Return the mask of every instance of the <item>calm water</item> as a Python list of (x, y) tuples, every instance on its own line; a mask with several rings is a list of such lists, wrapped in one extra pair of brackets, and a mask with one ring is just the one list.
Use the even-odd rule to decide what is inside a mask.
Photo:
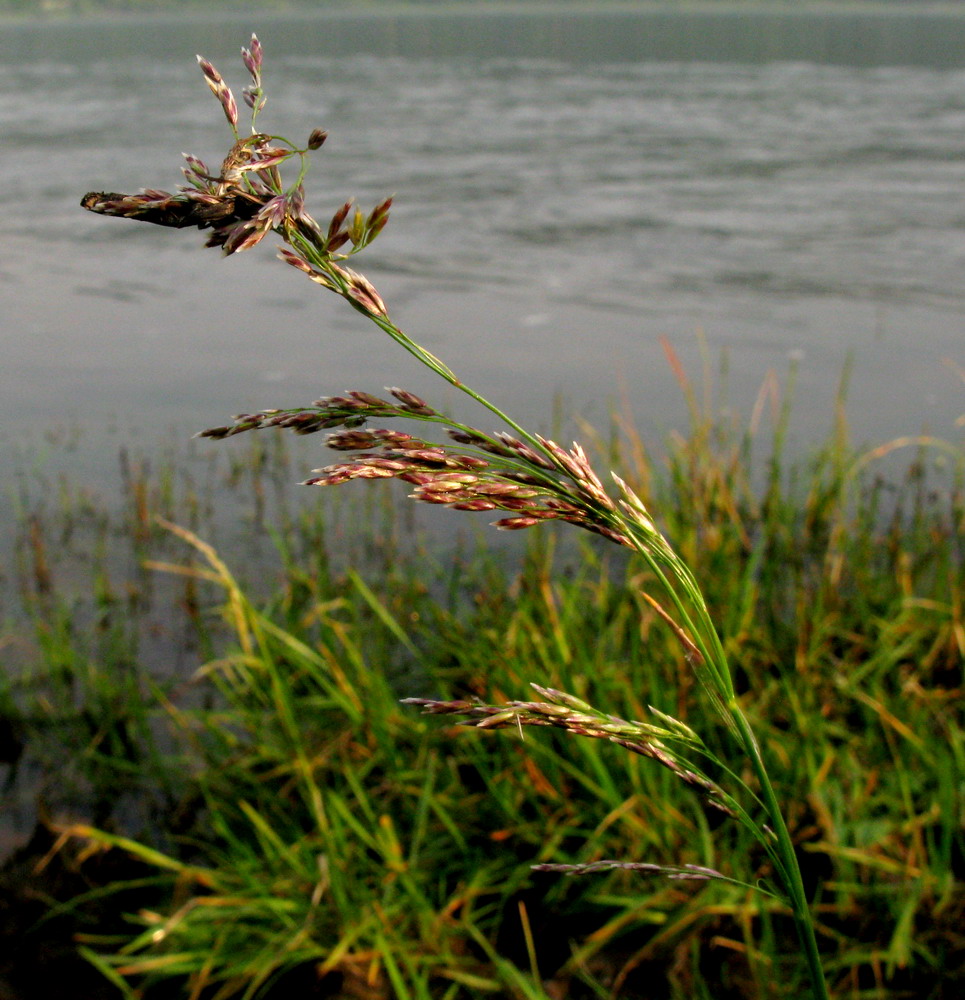
[(366, 206), (394, 192), (393, 222), (360, 263), (378, 284), (399, 322), (462, 375), (523, 419), (548, 422), (558, 393), (578, 412), (599, 421), (624, 396), (645, 429), (680, 425), (684, 410), (658, 341), (666, 336), (699, 378), (699, 333), (714, 360), (728, 352), (731, 402), (747, 412), (766, 373), (799, 362), (795, 434), (803, 445), (825, 434), (841, 368), (855, 358), (850, 410), (856, 435), (873, 441), (926, 428), (950, 436), (965, 406), (962, 379), (951, 366), (965, 362), (965, 17), (955, 13), (908, 18), (899, 10), (865, 14), (606, 12), (590, 17), (550, 15), (238, 17), (9, 25), (0, 30), (0, 236), (0, 448), (22, 452), (24, 431), (67, 426), (84, 429), (71, 471), (98, 476), (116, 455), (104, 440), (184, 435), (243, 409), (304, 403), (325, 392), (399, 384), (440, 397), (427, 376), (338, 303), (260, 250), (228, 261), (200, 248), (200, 236), (94, 217), (77, 208), (84, 191), (175, 186), (183, 149), (217, 164), (227, 145), (227, 128), (193, 61), (202, 50), (240, 90), (243, 80), (237, 50), (254, 26), (265, 44), (270, 101), (262, 127), (299, 139), (317, 125), (331, 131), (310, 178), (311, 208), (320, 220), (350, 194)]

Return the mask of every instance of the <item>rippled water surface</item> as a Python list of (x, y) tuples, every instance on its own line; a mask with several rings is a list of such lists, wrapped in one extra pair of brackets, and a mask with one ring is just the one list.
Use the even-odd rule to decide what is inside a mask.
[[(199, 235), (92, 216), (78, 206), (87, 190), (127, 191), (178, 184), (182, 149), (217, 165), (229, 145), (229, 132), (194, 63), (195, 51), (211, 57), (238, 89), (245, 83), (237, 51), (255, 28), (266, 47), (269, 105), (261, 125), (301, 143), (317, 125), (331, 132), (309, 178), (310, 210), (323, 220), (351, 194), (365, 207), (394, 193), (392, 222), (358, 264), (376, 281), (396, 320), (462, 376), (522, 420), (586, 437), (572, 413), (605, 428), (614, 405), (630, 408), (643, 432), (659, 436), (686, 423), (686, 409), (660, 340), (671, 343), (694, 380), (726, 356), (729, 405), (748, 415), (768, 374), (798, 366), (791, 445), (802, 452), (829, 433), (841, 373), (853, 361), (848, 410), (856, 438), (873, 443), (924, 429), (959, 440), (965, 401), (965, 12), (816, 13), (798, 10), (610, 11), (596, 3), (592, 14), (506, 13), (148, 18), (0, 24), (0, 433), (4, 509), (21, 530), (0, 533), (0, 622), (19, 608), (18, 579), (45, 571), (44, 536), (60, 595), (91, 591), (90, 549), (116, 583), (132, 578), (131, 554), (97, 526), (101, 510), (119, 507), (118, 450), (175, 456), (204, 499), (216, 493), (215, 543), (244, 574), (269, 586), (279, 570), (278, 553), (255, 539), (248, 503), (211, 482), (209, 456), (232, 451), (230, 442), (185, 444), (193, 431), (260, 407), (300, 405), (335, 391), (401, 385), (455, 407), (468, 422), (479, 417), (341, 303), (275, 260), (266, 246), (225, 261)], [(144, 629), (138, 656), (162, 671), (195, 668), (161, 599)], [(33, 827), (34, 793), (25, 777), (17, 804), (0, 820), (0, 852)], [(329, 460), (315, 437), (293, 441), (292, 477)], [(24, 639), (6, 644), (9, 670), (37, 655)], [(327, 544), (356, 562), (355, 533)], [(79, 599), (71, 626), (83, 632), (85, 602)], [(60, 483), (83, 484), (81, 500)]]
[[(766, 373), (799, 363), (797, 425), (805, 443), (826, 432), (840, 372), (853, 355), (851, 414), (858, 435), (871, 440), (928, 428), (949, 436), (965, 406), (957, 365), (965, 364), (965, 58), (940, 48), (912, 59), (914, 44), (859, 25), (853, 44), (823, 23), (811, 50), (792, 29), (793, 46), (739, 46), (754, 24), (711, 44), (689, 21), (661, 22), (668, 44), (655, 51), (654, 31), (641, 21), (547, 21), (541, 30), (533, 19), (273, 18), (251, 18), (18, 27), (0, 42), (0, 234), (1, 444), (15, 447), (26, 427), (113, 427), (123, 434), (189, 433), (239, 410), (307, 402), (325, 392), (399, 384), (430, 393), (432, 382), (339, 303), (260, 250), (224, 261), (195, 234), (94, 217), (77, 207), (83, 192), (177, 185), (182, 149), (217, 164), (228, 145), (228, 130), (193, 61), (196, 49), (210, 56), (239, 90), (243, 81), (237, 50), (254, 26), (265, 44), (270, 102), (261, 126), (300, 141), (317, 125), (331, 132), (309, 178), (310, 208), (320, 220), (351, 194), (366, 207), (390, 192), (396, 200), (390, 227), (359, 263), (376, 281), (397, 320), (462, 375), (527, 420), (547, 421), (558, 392), (577, 411), (599, 420), (624, 396), (645, 428), (679, 424), (683, 410), (659, 341), (666, 336), (699, 378), (699, 335), (713, 358), (729, 355), (730, 400), (747, 412)], [(98, 469), (96, 449), (79, 464)]]

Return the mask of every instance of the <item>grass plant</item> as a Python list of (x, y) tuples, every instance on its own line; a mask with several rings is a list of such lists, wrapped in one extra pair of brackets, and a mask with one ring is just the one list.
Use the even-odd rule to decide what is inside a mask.
[[(136, 836), (83, 823), (63, 824), (60, 837), (126, 853), (166, 880), (164, 905), (141, 908), (127, 934), (85, 936), (85, 953), (128, 998), (173, 977), (194, 997), (290, 995), (307, 986), (337, 996), (722, 997), (941, 995), (945, 983), (965, 980), (958, 958), (963, 897), (961, 669), (965, 644), (962, 610), (963, 456), (959, 447), (924, 438), (905, 443), (920, 453), (897, 494), (873, 470), (884, 454), (853, 452), (843, 425), (809, 468), (786, 469), (783, 414), (776, 418), (763, 485), (753, 479), (755, 436), (705, 410), (669, 352), (691, 407), (691, 432), (672, 441), (662, 466), (628, 427), (610, 450), (610, 489), (579, 444), (568, 449), (517, 424), (396, 326), (376, 288), (345, 262), (372, 242), (388, 220), (388, 199), (365, 215), (347, 201), (323, 227), (305, 211), (304, 164), (326, 135), (316, 129), (303, 147), (255, 130), (264, 101), (261, 48), (255, 37), (243, 53), (253, 134), (241, 137), (235, 97), (210, 62), (200, 66), (232, 129), (234, 144), (217, 174), (189, 155), (181, 192), (89, 193), (82, 204), (94, 212), (211, 231), (207, 244), (235, 254), (277, 232), (285, 261), (342, 299), (507, 429), (488, 434), (402, 389), (325, 397), (308, 405), (243, 415), (202, 435), (219, 439), (266, 427), (329, 432), (325, 443), (348, 457), (315, 472), (307, 484), (332, 486), (360, 479), (401, 479), (423, 503), (496, 516), (495, 526), (515, 532), (562, 520), (587, 532), (568, 575), (556, 574), (551, 543), (530, 543), (524, 569), (512, 575), (474, 551), (459, 570), (393, 567), (382, 581), (293, 565), (277, 599), (256, 607), (214, 549), (186, 527), (167, 526), (196, 556), (192, 564), (153, 563), (197, 587), (216, 587), (230, 638), (193, 678), (208, 694), (199, 704), (174, 688), (120, 691), (145, 716), (128, 741), (142, 753), (162, 717), (172, 744), (133, 772), (168, 775), (183, 829)], [(480, 729), (509, 728), (521, 739), (457, 735), (412, 711), (413, 704)], [(85, 676), (71, 661), (54, 683)], [(300, 167), (289, 185), (280, 170), (290, 160)], [(124, 759), (120, 745), (108, 744), (109, 761)]]
[[(182, 621), (181, 634), (203, 627), (209, 660), (190, 682), (128, 660), (141, 674), (140, 696), (104, 697), (121, 680), (121, 633), (83, 657), (87, 613), (70, 593), (81, 573), (65, 571), (71, 554), (50, 546), (48, 599), (63, 607), (60, 654), (40, 653), (30, 683), (16, 692), (35, 761), (45, 743), (56, 786), (45, 793), (65, 843), (96, 844), (143, 859), (136, 881), (151, 881), (131, 908), (128, 928), (79, 925), (87, 953), (132, 995), (179, 980), (195, 993), (275, 996), (314, 988), (327, 995), (420, 996), (797, 996), (803, 988), (786, 915), (725, 882), (660, 882), (617, 868), (575, 881), (528, 870), (531, 863), (587, 863), (617, 857), (727, 869), (739, 857), (767, 876), (767, 860), (746, 831), (701, 804), (671, 773), (597, 741), (543, 735), (520, 742), (493, 734), (458, 738), (399, 707), (397, 697), (433, 686), (443, 698), (512, 697), (533, 675), (629, 719), (643, 716), (645, 699), (701, 731), (713, 725), (713, 711), (694, 695), (689, 669), (656, 612), (639, 597), (641, 565), (612, 557), (602, 539), (561, 554), (550, 536), (531, 533), (517, 568), (471, 546), (450, 565), (423, 550), (387, 548), (387, 561), (355, 569), (337, 561), (345, 536), (325, 504), (306, 510), (278, 540), (286, 573), (254, 603), (195, 535), (157, 531), (138, 542), (135, 518), (120, 511), (132, 547), (157, 564), (182, 566), (171, 587), (116, 613)], [(644, 484), (654, 506), (689, 480), (694, 492), (670, 510), (667, 525), (681, 549), (693, 551), (741, 651), (749, 715), (770, 754), (817, 916), (825, 964), (839, 996), (951, 996), (965, 980), (959, 960), (963, 898), (961, 656), (953, 599), (961, 590), (961, 493), (952, 468), (917, 465), (894, 487), (840, 440), (795, 466), (783, 457), (780, 481), (755, 485), (741, 456), (763, 443), (735, 425), (710, 423), (712, 408), (657, 456), (627, 438), (620, 469)], [(81, 751), (90, 735), (65, 730), (49, 705), (66, 680), (104, 730), (125, 714), (143, 715), (158, 752), (141, 739), (139, 767)], [(106, 803), (124, 765), (144, 789), (170, 789), (149, 814), (100, 811), (101, 829), (64, 821), (98, 780)], [(319, 858), (335, 856), (342, 896), (318, 895)], [(64, 803), (53, 794), (71, 779), (56, 764), (68, 747), (80, 789)], [(419, 890), (410, 906), (387, 907), (403, 874)], [(760, 547), (793, 572), (764, 574), (753, 535)], [(147, 478), (142, 491), (150, 508), (166, 495)], [(48, 621), (25, 588), (38, 630)], [(74, 913), (88, 912), (101, 897), (75, 900)], [(317, 797), (326, 806), (327, 826), (317, 823)], [(63, 535), (51, 512), (45, 534)], [(376, 542), (394, 532), (374, 524)]]

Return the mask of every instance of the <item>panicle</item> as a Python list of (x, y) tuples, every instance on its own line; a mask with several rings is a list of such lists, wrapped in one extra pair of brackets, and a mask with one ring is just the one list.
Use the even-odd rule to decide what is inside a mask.
[[(545, 701), (514, 701), (498, 706), (469, 701), (440, 701), (420, 698), (404, 699), (402, 703), (420, 706), (425, 714), (449, 714), (469, 716), (470, 720), (462, 724), (486, 729), (513, 728), (530, 725), (555, 727), (577, 736), (606, 740), (654, 761), (666, 768), (686, 784), (703, 793), (708, 804), (732, 817), (736, 815), (724, 790), (705, 775), (696, 772), (685, 765), (668, 743), (677, 734), (663, 727), (638, 721), (631, 721), (601, 712), (580, 699), (567, 693), (533, 684)], [(712, 877), (712, 869), (696, 868), (695, 872), (705, 877)]]
[(187, 164), (187, 170), (198, 177), (207, 180), (211, 180), (211, 175), (205, 163), (197, 157), (188, 153), (181, 153)]
[(332, 290), (336, 290), (330, 279), (321, 271), (313, 267), (300, 255), (282, 246), (278, 252), (278, 258), (306, 274), (313, 281)]
[(389, 446), (405, 449), (425, 446), (425, 442), (421, 441), (406, 433), (387, 429), (363, 430), (346, 429), (341, 431), (334, 432), (327, 437), (325, 441), (326, 446), (335, 450), (361, 450), (384, 446)]
[(331, 268), (344, 280), (344, 287), (343, 296), (352, 304), (365, 313), (383, 318), (387, 317), (387, 309), (384, 302), (375, 288), (365, 276), (351, 269), (331, 264)]
[(245, 87), (242, 92), (245, 103), (253, 112), (252, 121), (265, 106), (266, 100), (261, 83), (261, 70), (263, 55), (262, 47), (257, 37), (253, 34), (251, 40), (250, 47), (241, 49), (242, 60), (251, 78), (251, 84)]
[(263, 94), (261, 88), (249, 87), (245, 87), (242, 91), (244, 102), (255, 114), (259, 113), (265, 106), (267, 102), (267, 98)]
[(206, 59), (198, 54), (197, 59), (208, 86), (221, 104), (227, 119), (233, 130), (237, 130), (238, 118), (238, 109), (233, 94), (215, 67)]
[(516, 516), (502, 519), (492, 522), (492, 525), (499, 530), (518, 530), (528, 528), (537, 525), (542, 522), (540, 518), (533, 516)]
[(253, 84), (257, 87), (260, 85), (260, 77), (263, 54), (261, 45), (257, 37), (253, 34), (251, 39), (250, 48), (242, 47), (241, 52), (242, 60), (252, 79)]
[(569, 874), (585, 874), (613, 870), (624, 870), (665, 876), (669, 879), (698, 881), (715, 879), (729, 881), (725, 875), (713, 869), (687, 864), (680, 866), (672, 866), (643, 862), (627, 862), (612, 860), (601, 860), (584, 864), (544, 863), (531, 866), (531, 870), (536, 871)]
[(427, 416), (435, 415), (436, 411), (422, 398), (408, 391), (398, 387), (387, 387), (388, 392), (401, 402), (403, 409), (410, 413)]
[(255, 65), (259, 73), (263, 60), (263, 48), (257, 36), (253, 33), (251, 38), (250, 47), (250, 52)]
[[(283, 260), (303, 271), (311, 280), (344, 296), (354, 307), (377, 319), (388, 318), (385, 304), (375, 287), (362, 274), (339, 267), (337, 262), (365, 247), (386, 224), (392, 198), (381, 200), (366, 217), (348, 201), (334, 213), (326, 233), (305, 210), (302, 170), (294, 184), (286, 187), (280, 169), (288, 159), (321, 148), (328, 135), (320, 126), (310, 131), (306, 149), (295, 148), (286, 140), (256, 131), (254, 119), (265, 103), (262, 81), (263, 48), (257, 36), (253, 34), (248, 46), (241, 47), (241, 58), (250, 79), (243, 92), (246, 104), (253, 110), (251, 136), (238, 136), (238, 107), (231, 89), (213, 63), (200, 54), (196, 58), (206, 83), (219, 102), (236, 138), (234, 144), (214, 174), (199, 158), (186, 154), (182, 173), (187, 184), (173, 194), (163, 191), (142, 191), (138, 196), (94, 191), (83, 198), (82, 206), (93, 212), (139, 219), (160, 225), (181, 228), (192, 226), (212, 230), (205, 245), (220, 248), (229, 255), (256, 246), (271, 229), (282, 230), (291, 250), (283, 253)], [(351, 250), (336, 257), (336, 253), (351, 241)]]

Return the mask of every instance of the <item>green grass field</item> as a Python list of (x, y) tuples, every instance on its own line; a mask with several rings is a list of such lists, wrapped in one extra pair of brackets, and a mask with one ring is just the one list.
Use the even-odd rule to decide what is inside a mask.
[[(152, 475), (127, 462), (124, 505), (111, 511), (64, 485), (56, 498), (21, 497), (17, 595), (2, 636), (10, 668), (0, 693), (7, 729), (24, 750), (9, 782), (25, 801), (34, 793), (50, 854), (5, 883), (26, 896), (53, 864), (73, 873), (69, 891), (43, 897), (43, 918), (18, 932), (22, 957), (66, 925), (79, 952), (104, 974), (105, 997), (485, 997), (795, 998), (808, 991), (789, 916), (765, 897), (719, 882), (675, 881), (621, 870), (573, 876), (531, 872), (533, 863), (613, 860), (708, 866), (747, 881), (770, 879), (769, 859), (738, 823), (711, 809), (666, 770), (617, 746), (540, 729), (478, 733), (399, 704), (402, 697), (527, 699), (531, 682), (562, 688), (622, 718), (644, 719), (650, 704), (702, 732), (708, 743), (727, 738), (667, 627), (639, 595), (646, 568), (606, 541), (541, 526), (493, 555), (484, 541), (419, 543), (380, 485), (352, 484), (317, 506), (292, 510), (271, 500), (279, 479), (297, 479), (276, 436), (235, 453), (214, 495), (172, 468)], [(652, 450), (624, 428), (596, 446), (644, 499), (703, 584), (736, 672), (743, 707), (760, 738), (797, 847), (833, 997), (953, 998), (965, 985), (965, 743), (963, 739), (963, 457), (960, 447), (922, 439), (856, 452), (841, 429), (817, 452), (796, 461), (784, 455), (782, 416), (767, 434), (724, 423), (687, 388), (692, 427)], [(209, 516), (235, 496), (246, 542), (215, 553), (202, 538), (226, 533)]]

